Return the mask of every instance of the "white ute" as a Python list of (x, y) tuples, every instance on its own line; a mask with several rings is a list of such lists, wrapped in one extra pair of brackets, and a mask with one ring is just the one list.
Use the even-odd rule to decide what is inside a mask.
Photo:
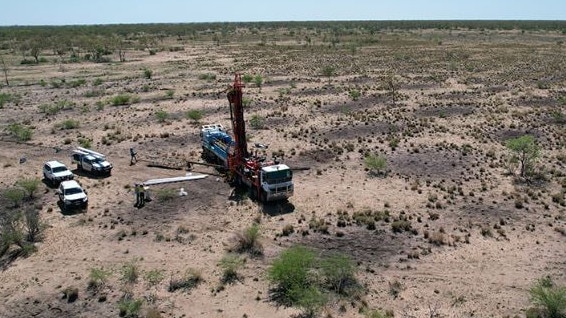
[(78, 170), (86, 171), (93, 175), (110, 175), (113, 167), (111, 163), (106, 160), (106, 156), (97, 152), (81, 147), (77, 147), (73, 152), (71, 157), (72, 162), (76, 164)]
[(54, 185), (66, 180), (73, 180), (74, 176), (72, 172), (62, 163), (56, 160), (52, 160), (45, 163), (43, 167), (43, 175), (45, 180)]
[(86, 209), (88, 206), (88, 198), (86, 193), (77, 181), (73, 180), (61, 182), (57, 192), (58, 192), (59, 199), (63, 211), (67, 211), (73, 208), (77, 208)]

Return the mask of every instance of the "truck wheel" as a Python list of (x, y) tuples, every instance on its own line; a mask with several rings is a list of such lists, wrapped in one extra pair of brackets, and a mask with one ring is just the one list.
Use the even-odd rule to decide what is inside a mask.
[(261, 193), (261, 201), (262, 203), (266, 203), (267, 201), (267, 193), (263, 191)]

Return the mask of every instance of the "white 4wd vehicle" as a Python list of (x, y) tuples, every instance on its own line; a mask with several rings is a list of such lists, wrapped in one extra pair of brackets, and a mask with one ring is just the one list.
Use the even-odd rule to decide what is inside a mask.
[(58, 161), (53, 160), (45, 163), (43, 167), (43, 175), (46, 181), (52, 184), (57, 184), (61, 182), (66, 180), (70, 180), (74, 179), (73, 173), (62, 163)]
[(86, 209), (88, 206), (88, 198), (86, 193), (76, 180), (70, 180), (61, 182), (58, 189), (58, 194), (62, 209), (65, 211), (69, 210), (73, 208), (79, 208)]
[(107, 161), (104, 155), (86, 148), (77, 147), (73, 152), (71, 156), (71, 161), (77, 165), (77, 169), (88, 172), (93, 175), (110, 175), (113, 167), (111, 163)]

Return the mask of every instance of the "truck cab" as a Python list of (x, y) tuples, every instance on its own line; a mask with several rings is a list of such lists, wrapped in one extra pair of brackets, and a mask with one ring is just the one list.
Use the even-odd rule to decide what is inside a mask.
[(265, 194), (263, 201), (272, 201), (286, 199), (293, 195), (294, 190), (292, 178), (293, 174), (291, 169), (286, 164), (276, 164), (262, 167), (261, 170), (261, 180), (260, 180), (262, 189)]

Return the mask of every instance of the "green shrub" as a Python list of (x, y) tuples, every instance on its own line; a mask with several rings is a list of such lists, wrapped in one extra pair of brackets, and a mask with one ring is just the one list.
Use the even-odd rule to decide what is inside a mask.
[(261, 93), (261, 88), (264, 81), (264, 80), (262, 76), (258, 74), (259, 75), (255, 75), (253, 80), (256, 86), (259, 88), (259, 89)]
[(121, 94), (112, 98), (111, 101), (112, 105), (116, 106), (120, 106), (129, 104), (131, 102), (132, 98), (130, 95), (126, 94)]
[(242, 106), (245, 108), (249, 107), (251, 104), (252, 100), (251, 98), (243, 97), (242, 100)]
[(312, 281), (310, 275), (316, 260), (314, 252), (311, 250), (301, 246), (294, 246), (282, 252), (280, 256), (274, 261), (268, 272), (268, 277), (271, 282), (277, 286), (277, 291), (282, 301), (291, 305), (297, 304), (304, 290), (308, 289), (311, 285)]
[(40, 112), (49, 115), (54, 115), (58, 113), (62, 110), (68, 109), (72, 109), (75, 105), (76, 104), (67, 100), (61, 100), (54, 104), (42, 104), (38, 107)]
[(254, 256), (258, 256), (263, 254), (263, 247), (259, 240), (260, 236), (259, 230), (259, 226), (256, 222), (252, 226), (246, 229), (242, 233), (237, 233), (235, 238), (236, 242), (235, 251), (241, 253), (246, 252)]
[(149, 284), (150, 286), (154, 286), (160, 283), (164, 278), (164, 274), (162, 270), (161, 270), (153, 269), (155, 270), (151, 270), (145, 274), (145, 279)]
[(365, 317), (370, 318), (393, 318), (394, 316), (392, 311), (387, 311), (385, 314), (380, 311), (381, 310), (374, 309), (373, 310), (369, 310), (364, 313)]
[(186, 112), (186, 117), (196, 122), (200, 121), (203, 117), (203, 112), (200, 110), (190, 110)]
[(143, 303), (143, 299), (132, 299), (131, 297), (125, 296), (127, 297), (123, 297), (118, 303), (118, 305), (119, 313), (120, 317), (130, 318), (134, 318), (138, 317)]
[(354, 89), (349, 91), (349, 95), (353, 101), (357, 101), (361, 96), (361, 92), (358, 90)]
[(24, 222), (26, 233), (26, 238), (28, 242), (33, 243), (39, 241), (40, 236), (42, 231), (44, 227), (40, 217), (39, 210), (31, 206), (29, 206), (24, 209), (25, 223)]
[(167, 90), (165, 94), (165, 97), (169, 99), (172, 99), (174, 95), (175, 91), (170, 89), (171, 90)]
[(89, 90), (84, 93), (84, 97), (90, 98), (95, 97), (103, 96), (105, 95), (105, 91), (101, 89), (91, 89), (93, 90)]
[(245, 74), (242, 76), (242, 80), (245, 82), (243, 83), (249, 83), (253, 80), (253, 76), (249, 74)]
[(11, 202), (13, 207), (19, 207), (21, 203), (25, 196), (25, 194), (24, 190), (18, 187), (10, 187), (12, 188), (5, 189), (3, 193), (3, 196)]
[(139, 275), (139, 271), (138, 266), (135, 260), (132, 260), (132, 261), (124, 265), (123, 266), (121, 271), (122, 275), (122, 280), (127, 283), (132, 283), (132, 284), (137, 282)]
[(325, 288), (341, 295), (349, 295), (357, 286), (355, 276), (356, 266), (350, 258), (341, 254), (334, 254), (321, 260), (319, 265), (324, 279), (324, 284)]
[(540, 307), (540, 308), (544, 313), (544, 317), (553, 318), (562, 318), (566, 317), (566, 286), (556, 286), (550, 277), (548, 276), (538, 280), (530, 290), (531, 299), (534, 304)]
[(21, 226), (22, 212), (13, 210), (12, 211), (8, 210), (3, 212), (0, 216), (0, 256), (4, 255), (5, 253), (12, 244), (15, 244), (21, 247), (24, 243), (24, 232)]
[(146, 79), (151, 79), (153, 75), (153, 74), (152, 70), (148, 69), (144, 69), (143, 74)]
[(59, 128), (67, 130), (74, 129), (78, 128), (80, 124), (79, 121), (72, 119), (68, 119), (57, 125)]
[(219, 265), (222, 269), (223, 273), (222, 278), (222, 284), (232, 283), (237, 280), (239, 277), (237, 272), (240, 267), (244, 265), (244, 260), (240, 256), (232, 254), (227, 254), (220, 261)]
[(102, 84), (103, 82), (103, 80), (99, 78), (97, 78), (93, 80), (93, 86), (98, 86)]
[(156, 195), (157, 201), (162, 203), (167, 201), (171, 200), (176, 197), (176, 193), (174, 189), (168, 188), (163, 188), (161, 189), (157, 189), (157, 191), (155, 191)]
[(14, 96), (8, 93), (0, 93), (0, 108), (1, 110), (4, 106), (6, 104), (15, 100)]
[(369, 154), (364, 158), (364, 162), (370, 173), (371, 174), (379, 175), (383, 173), (387, 166), (387, 162), (386, 158), (375, 154)]
[(398, 220), (391, 223), (391, 225), (392, 231), (395, 233), (402, 233), (403, 231), (407, 231), (407, 232), (412, 230), (412, 226), (410, 221), (406, 220)]
[(33, 130), (30, 128), (19, 123), (13, 123), (9, 125), (7, 129), (10, 134), (16, 137), (18, 141), (22, 141), (22, 142), (31, 140), (33, 134)]
[(91, 268), (89, 275), (89, 279), (87, 288), (93, 290), (97, 291), (104, 287), (106, 284), (108, 279), (111, 275), (111, 271), (107, 271), (102, 268)]
[(79, 136), (78, 141), (81, 147), (86, 148), (91, 148), (92, 144), (92, 140), (88, 138), (80, 137)]
[(211, 73), (205, 73), (203, 74), (199, 74), (198, 78), (201, 80), (211, 81), (216, 80), (216, 75)]
[(329, 84), (332, 77), (336, 75), (336, 69), (334, 66), (330, 65), (326, 65), (321, 69), (321, 73), (323, 76), (328, 78)]
[(86, 80), (84, 79), (76, 79), (78, 80), (71, 81), (67, 83), (67, 87), (75, 88), (78, 87), (82, 86), (86, 84)]
[(194, 288), (203, 281), (202, 274), (198, 271), (194, 269), (189, 268), (181, 278), (175, 279), (172, 278), (169, 283), (168, 292), (174, 292), (180, 289), (187, 291)]
[(158, 122), (165, 122), (169, 117), (169, 113), (167, 111), (163, 110), (159, 110), (155, 113), (156, 119), (157, 117)]
[(16, 182), (16, 184), (24, 190), (27, 194), (29, 199), (32, 199), (39, 186), (41, 182), (42, 181), (38, 178), (32, 177), (31, 178), (27, 178), (21, 179)]
[(336, 254), (325, 257), (317, 257), (313, 250), (300, 246), (294, 246), (282, 252), (279, 257), (275, 259), (268, 271), (268, 280), (276, 286), (272, 291), (275, 300), (283, 304), (301, 308), (306, 316), (314, 316), (324, 305), (328, 299), (328, 294), (334, 294), (349, 297), (358, 297), (357, 291), (361, 288), (355, 277), (356, 267), (350, 258), (344, 255)]
[(250, 124), (253, 129), (262, 129), (264, 124), (263, 118), (259, 115), (258, 114), (254, 114), (250, 120)]

